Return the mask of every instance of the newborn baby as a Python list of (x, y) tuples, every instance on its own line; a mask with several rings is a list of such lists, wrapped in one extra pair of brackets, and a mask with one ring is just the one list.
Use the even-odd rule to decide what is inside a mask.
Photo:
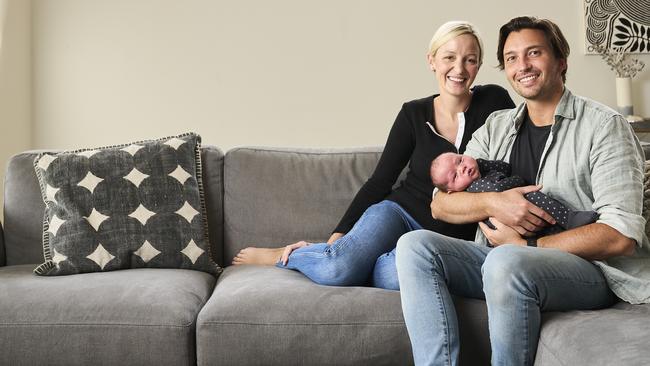
[[(509, 163), (503, 161), (476, 159), (469, 156), (449, 152), (442, 154), (432, 161), (430, 169), (431, 180), (434, 186), (441, 190), (448, 192), (456, 192), (464, 190), (468, 192), (500, 192), (525, 185), (523, 178), (511, 174), (511, 168)], [(535, 191), (523, 195), (527, 200), (544, 210), (556, 220), (556, 224), (543, 229), (537, 235), (543, 236), (595, 222), (598, 218), (598, 213), (594, 211), (580, 211), (571, 209), (559, 201), (539, 191)], [(484, 221), (491, 229), (495, 229), (489, 220)]]

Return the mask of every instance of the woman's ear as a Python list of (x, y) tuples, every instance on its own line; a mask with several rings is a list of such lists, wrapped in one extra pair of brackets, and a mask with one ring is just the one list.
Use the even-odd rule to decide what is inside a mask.
[(434, 72), (436, 71), (434, 65), (434, 57), (431, 53), (427, 53), (427, 63), (429, 64), (430, 70)]

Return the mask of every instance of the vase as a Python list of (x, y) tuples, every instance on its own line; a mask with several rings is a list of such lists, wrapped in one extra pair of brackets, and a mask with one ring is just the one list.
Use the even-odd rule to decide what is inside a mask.
[(616, 94), (617, 106), (618, 112), (625, 116), (633, 115), (632, 92), (632, 79), (629, 77), (616, 77)]

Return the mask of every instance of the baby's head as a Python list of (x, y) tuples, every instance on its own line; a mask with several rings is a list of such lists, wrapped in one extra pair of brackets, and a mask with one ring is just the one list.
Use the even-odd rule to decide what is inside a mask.
[(456, 192), (465, 190), (472, 182), (480, 177), (478, 165), (475, 159), (469, 156), (449, 152), (441, 154), (432, 161), (430, 169), (431, 180), (434, 186), (447, 192)]

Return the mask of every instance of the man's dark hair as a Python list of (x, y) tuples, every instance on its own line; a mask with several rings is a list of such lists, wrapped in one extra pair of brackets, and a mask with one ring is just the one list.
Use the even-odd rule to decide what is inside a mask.
[[(524, 29), (532, 29), (539, 30), (543, 32), (556, 58), (567, 60), (570, 52), (570, 48), (566, 39), (557, 25), (548, 19), (539, 19), (535, 17), (524, 16), (512, 19), (500, 28), (498, 46), (497, 56), (499, 63), (498, 68), (504, 70), (504, 57), (503, 53), (506, 40), (510, 33), (520, 31)], [(566, 74), (568, 66), (562, 73), (562, 80), (566, 83)]]

